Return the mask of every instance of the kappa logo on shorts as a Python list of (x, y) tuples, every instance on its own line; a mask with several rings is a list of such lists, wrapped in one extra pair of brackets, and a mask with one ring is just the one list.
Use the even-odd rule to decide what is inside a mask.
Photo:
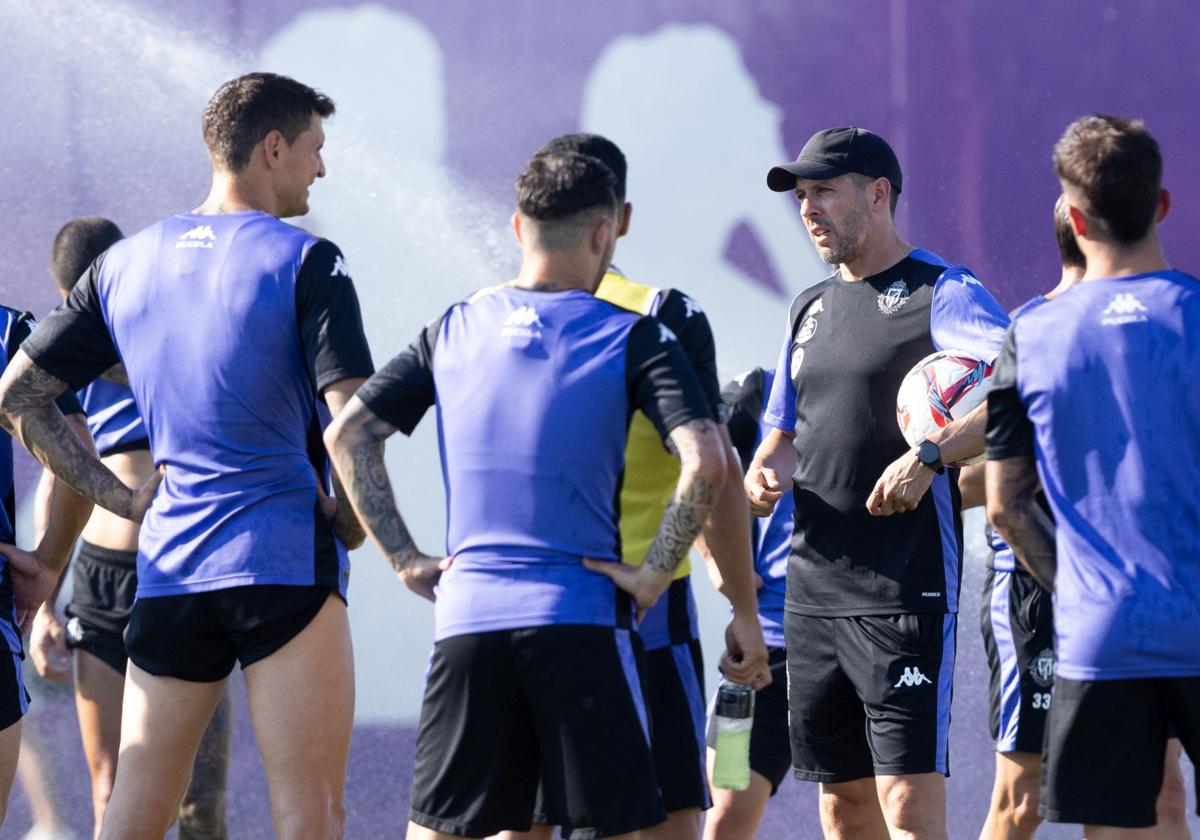
[(877, 302), (880, 312), (884, 314), (893, 314), (897, 311), (909, 300), (910, 290), (904, 280), (896, 280), (885, 290), (878, 295)]
[(330, 276), (335, 277), (339, 275), (339, 274), (348, 278), (350, 275), (348, 268), (343, 256), (340, 254), (336, 256)]
[(177, 249), (194, 248), (211, 249), (216, 238), (211, 225), (198, 225), (178, 237), (176, 247)]
[(84, 629), (82, 623), (78, 617), (71, 617), (67, 623), (65, 630), (67, 638), (74, 644), (80, 643), (84, 637)]
[(906, 667), (902, 675), (893, 688), (906, 687), (914, 687), (923, 684), (932, 684), (932, 680), (922, 673), (918, 667)]
[(685, 295), (682, 296), (685, 309), (685, 317), (690, 318), (694, 315), (699, 314), (703, 314), (703, 311), (699, 305), (691, 298)]
[(1103, 325), (1117, 325), (1148, 321), (1147, 316), (1137, 313), (1144, 313), (1149, 310), (1131, 293), (1117, 293), (1100, 315), (1104, 316), (1099, 323)]
[(1031, 660), (1028, 666), (1028, 670), (1033, 679), (1040, 687), (1047, 688), (1051, 686), (1054, 680), (1055, 656), (1053, 648), (1047, 647)]

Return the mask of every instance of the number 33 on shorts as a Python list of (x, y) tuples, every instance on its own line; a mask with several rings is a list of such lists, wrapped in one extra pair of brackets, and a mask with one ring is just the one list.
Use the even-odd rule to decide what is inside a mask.
[(1037, 710), (1048, 710), (1050, 707), (1052, 695), (1050, 692), (1036, 692), (1032, 694), (1032, 707)]

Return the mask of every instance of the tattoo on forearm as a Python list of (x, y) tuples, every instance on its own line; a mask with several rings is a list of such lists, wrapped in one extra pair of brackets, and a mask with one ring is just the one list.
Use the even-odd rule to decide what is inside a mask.
[[(664, 513), (657, 535), (646, 556), (645, 563), (657, 571), (672, 572), (679, 566), (702, 529), (721, 493), (723, 483), (709, 481), (699, 476), (685, 473), (674, 497)], [(683, 463), (693, 462), (699, 457), (704, 436), (717, 434), (715, 425), (709, 420), (691, 422), (684, 428), (688, 433), (671, 437)]]
[(0, 402), (0, 424), (25, 446), (36, 459), (84, 498), (122, 517), (131, 516), (134, 492), (122, 483), (77, 436), (53, 401), (67, 388), (66, 384), (37, 367), (28, 357), (18, 352), (12, 366), (17, 369), (6, 371)]
[(1053, 592), (1057, 566), (1055, 539), (1053, 529), (1045, 515), (1037, 505), (1031, 502), (1014, 515), (1001, 532), (1012, 548), (1016, 558), (1045, 589)]
[(399, 513), (384, 461), (384, 445), (382, 440), (357, 439), (344, 441), (333, 448), (333, 459), (348, 496), (363, 526), (380, 546), (397, 572), (405, 571), (413, 559), (418, 555), (412, 538)]

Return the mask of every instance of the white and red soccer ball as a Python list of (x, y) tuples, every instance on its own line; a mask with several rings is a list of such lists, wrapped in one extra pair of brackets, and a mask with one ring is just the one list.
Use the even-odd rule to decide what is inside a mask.
[[(897, 419), (901, 432), (910, 446), (915, 446), (939, 428), (964, 417), (983, 402), (991, 385), (992, 366), (968, 352), (955, 350), (934, 352), (920, 361), (908, 372), (902, 381), (897, 398)], [(951, 466), (963, 466), (983, 460), (981, 456)]]

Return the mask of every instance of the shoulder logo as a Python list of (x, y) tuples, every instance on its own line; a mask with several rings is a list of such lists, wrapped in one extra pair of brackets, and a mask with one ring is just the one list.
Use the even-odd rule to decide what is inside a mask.
[(932, 684), (932, 680), (922, 673), (918, 667), (906, 667), (902, 675), (893, 688), (906, 687), (914, 687), (923, 684)]
[(793, 348), (790, 361), (790, 374), (794, 384), (797, 383), (800, 370), (804, 360), (804, 348), (796, 344)]
[(908, 300), (910, 296), (910, 290), (904, 280), (896, 280), (878, 295), (877, 302), (879, 310), (884, 314), (892, 314), (899, 310)]
[(818, 324), (815, 316), (809, 315), (803, 323), (797, 335), (796, 344), (804, 344), (812, 338), (816, 331)]
[(699, 314), (703, 314), (703, 310), (701, 308), (693, 299), (686, 295), (681, 296), (685, 307), (685, 317), (690, 318), (694, 315)]
[(808, 309), (808, 315), (815, 315), (824, 311), (823, 302), (823, 298), (818, 298)]
[(659, 343), (662, 344), (668, 343), (676, 340), (675, 334), (665, 324), (659, 323)]
[(339, 274), (348, 278), (350, 275), (348, 268), (343, 255), (339, 254), (335, 258), (330, 277), (337, 277)]
[(1116, 325), (1147, 321), (1147, 316), (1138, 313), (1144, 313), (1148, 311), (1133, 293), (1117, 293), (1101, 313), (1102, 317), (1100, 323), (1104, 325)]
[(177, 249), (192, 248), (200, 248), (211, 249), (216, 238), (211, 225), (198, 225), (178, 237), (176, 247)]
[(511, 312), (505, 321), (501, 333), (502, 337), (520, 337), (536, 339), (542, 336), (541, 330), (544, 326), (540, 319), (539, 314), (533, 306), (524, 305)]

